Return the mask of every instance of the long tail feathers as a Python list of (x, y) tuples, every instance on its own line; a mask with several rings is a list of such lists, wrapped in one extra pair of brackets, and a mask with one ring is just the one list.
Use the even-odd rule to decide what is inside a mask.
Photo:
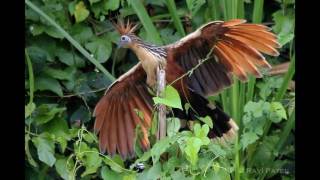
[(272, 56), (277, 56), (280, 54), (276, 49), (280, 47), (280, 45), (277, 41), (276, 35), (270, 32), (271, 29), (269, 27), (259, 24), (250, 24), (245, 22), (247, 21), (240, 19), (235, 19), (223, 23), (222, 26), (228, 29), (225, 32), (216, 44), (215, 43), (214, 51), (220, 61), (237, 76), (240, 80), (245, 81), (248, 79), (246, 74), (251, 74), (260, 79), (261, 75), (257, 68), (261, 67), (266, 68), (271, 68), (270, 64), (266, 61), (262, 53)]

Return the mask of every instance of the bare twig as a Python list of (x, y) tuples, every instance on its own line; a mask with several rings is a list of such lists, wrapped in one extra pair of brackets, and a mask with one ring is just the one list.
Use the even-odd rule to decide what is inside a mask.
[(76, 96), (81, 96), (81, 95), (93, 93), (102, 91), (107, 89), (107, 87), (103, 87), (105, 88), (101, 88), (96, 90), (84, 92), (82, 92), (75, 94), (71, 94), (62, 96), (48, 95), (35, 95), (38, 97), (45, 97), (60, 98), (68, 98)]
[[(159, 104), (158, 107), (158, 121), (157, 136), (158, 141), (166, 136), (166, 106), (163, 104)], [(157, 69), (157, 96), (160, 97), (164, 97), (165, 95), (164, 93), (166, 84), (166, 80), (165, 75), (166, 77), (165, 70), (159, 67)]]

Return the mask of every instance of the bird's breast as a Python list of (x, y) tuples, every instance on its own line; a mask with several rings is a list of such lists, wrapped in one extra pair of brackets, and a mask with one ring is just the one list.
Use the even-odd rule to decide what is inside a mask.
[(164, 59), (160, 59), (156, 56), (152, 54), (152, 53), (142, 49), (142, 48), (135, 52), (138, 58), (141, 62), (142, 66), (145, 71), (147, 75), (147, 83), (150, 87), (154, 87), (154, 86), (156, 83), (156, 75), (157, 69), (160, 64), (160, 62), (165, 61)]

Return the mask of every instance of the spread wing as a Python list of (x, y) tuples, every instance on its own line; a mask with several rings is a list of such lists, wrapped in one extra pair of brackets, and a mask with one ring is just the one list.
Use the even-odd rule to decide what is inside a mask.
[[(100, 100), (96, 106), (94, 112), (95, 119), (94, 129), (96, 133), (99, 133), (99, 147), (101, 152), (103, 153), (107, 151), (111, 156), (117, 152), (120, 154), (123, 159), (134, 156), (134, 147), (135, 129), (137, 125), (140, 125), (142, 132), (142, 136), (139, 137), (141, 146), (145, 151), (150, 147), (147, 134), (147, 130), (151, 125), (153, 101), (146, 84), (146, 74), (139, 62), (137, 65), (117, 79), (108, 89), (105, 94)], [(139, 110), (145, 116), (141, 119), (136, 110)]]
[(214, 95), (224, 88), (232, 85), (231, 72), (242, 81), (247, 81), (249, 73), (258, 78), (262, 76), (258, 69), (259, 67), (272, 68), (261, 53), (273, 56), (278, 56), (279, 54), (277, 50), (280, 46), (275, 35), (270, 32), (270, 28), (266, 26), (258, 24), (250, 24), (245, 21), (246, 20), (236, 19), (225, 22), (221, 21), (214, 21), (202, 26), (194, 32), (174, 43), (166, 46), (168, 53), (168, 61), (174, 61), (180, 65), (185, 72), (195, 67), (201, 59), (205, 59), (210, 50), (213, 48), (212, 54), (209, 59), (199, 66), (187, 80), (188, 86), (200, 94), (207, 96)]

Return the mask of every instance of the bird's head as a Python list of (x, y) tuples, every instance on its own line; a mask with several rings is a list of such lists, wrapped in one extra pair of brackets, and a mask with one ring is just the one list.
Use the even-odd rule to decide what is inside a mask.
[(120, 34), (121, 35), (120, 38), (118, 45), (118, 47), (128, 48), (133, 45), (134, 42), (137, 37), (138, 36), (135, 36), (134, 32), (137, 28), (138, 24), (134, 25), (128, 21), (127, 21), (126, 25), (121, 19), (118, 19), (118, 23), (113, 25), (115, 26), (115, 27)]

